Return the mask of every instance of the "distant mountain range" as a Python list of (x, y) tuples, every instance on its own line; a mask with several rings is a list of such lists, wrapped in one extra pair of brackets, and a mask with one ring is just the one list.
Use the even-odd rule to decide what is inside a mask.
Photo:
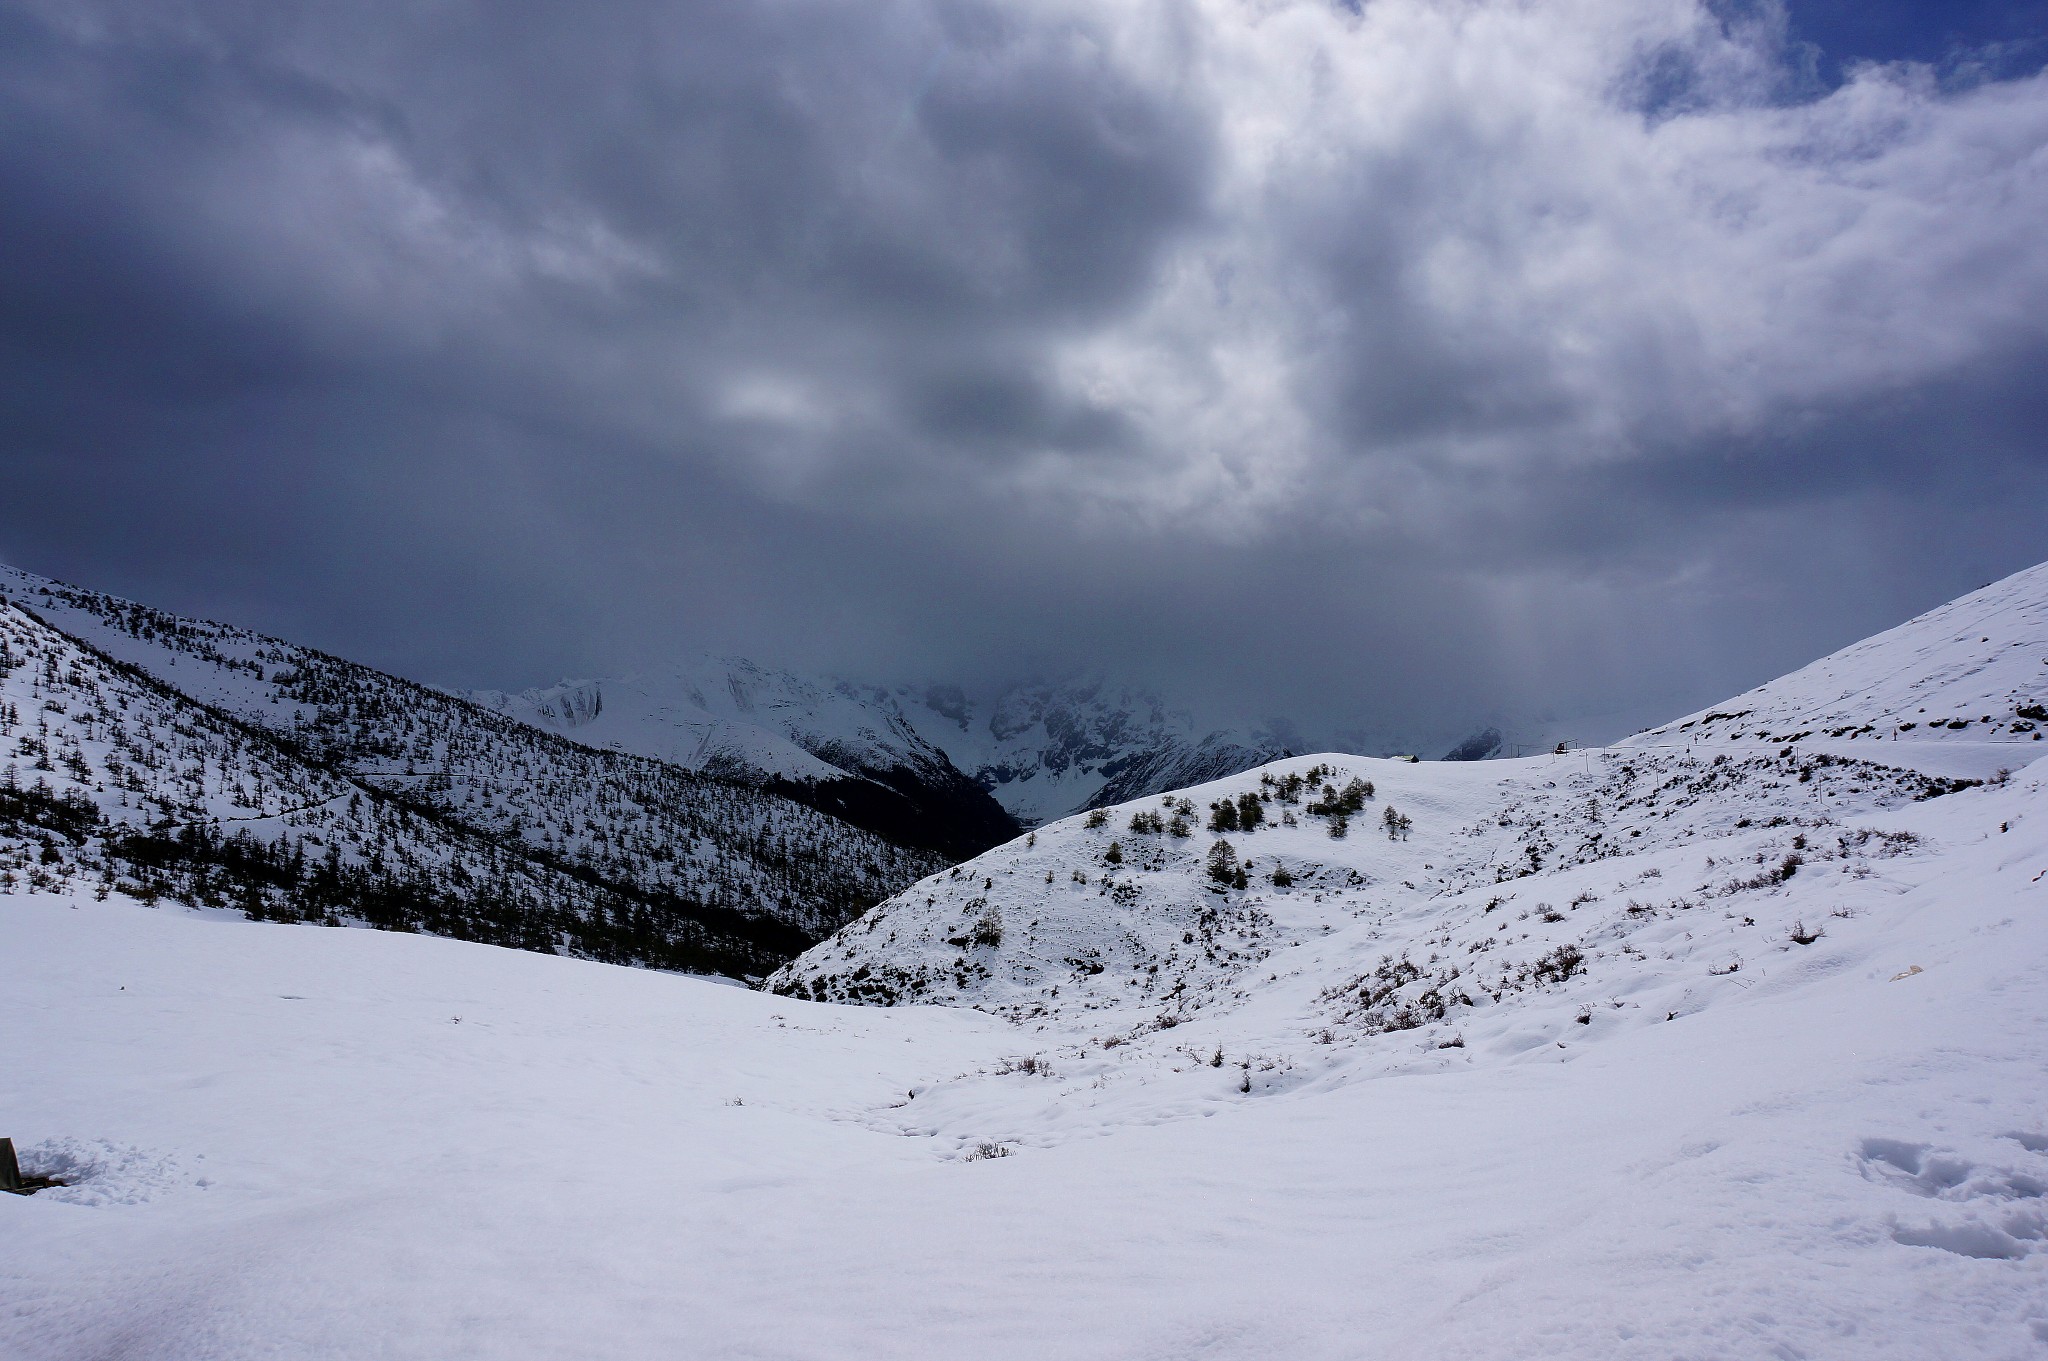
[(958, 860), (1018, 834), (1019, 822), (999, 803), (951, 763), (945, 752), (925, 741), (883, 695), (735, 660), (707, 658), (690, 667), (659, 676), (577, 681), (512, 694), (485, 690), (464, 692), (462, 696), (484, 708), (580, 744), (652, 758), (672, 766), (781, 790), (898, 841), (927, 847)]
[[(77, 882), (288, 920), (365, 923), (658, 967), (761, 976), (909, 884), (1062, 817), (1233, 775), (1308, 748), (1285, 722), (1206, 728), (1156, 694), (1106, 681), (1022, 684), (979, 696), (946, 684), (869, 686), (710, 656), (660, 674), (571, 682), (516, 693), (443, 691), (233, 625), (189, 618), (10, 568), (0, 568), (0, 887)], [(1487, 730), (1452, 754), (1465, 760), (1513, 751)]]
[(457, 692), (487, 708), (584, 744), (647, 756), (689, 769), (806, 786), (842, 815), (883, 833), (963, 857), (1060, 817), (1231, 775), (1292, 754), (1319, 749), (1461, 761), (1511, 757), (1615, 738), (1635, 725), (1615, 716), (1572, 722), (1519, 716), (1413, 732), (1348, 728), (1307, 736), (1288, 719), (1247, 719), (1212, 728), (1151, 690), (1099, 678), (1023, 683), (979, 693), (946, 683), (880, 685), (764, 667), (746, 659), (705, 655), (670, 670), (607, 679), (577, 680), (511, 693), (489, 689)]
[(668, 673), (571, 682), (520, 692), (468, 691), (463, 696), (498, 712), (584, 743), (654, 757), (686, 768), (835, 787), (850, 800), (859, 781), (881, 786), (913, 802), (926, 825), (946, 828), (943, 846), (969, 855), (1026, 828), (1066, 814), (1243, 770), (1301, 748), (1287, 725), (1205, 731), (1186, 713), (1145, 691), (1100, 681), (1019, 685), (979, 698), (951, 685), (881, 687), (764, 668), (746, 660), (707, 656)]
[(93, 878), (103, 886), (278, 919), (369, 923), (638, 964), (759, 976), (915, 879), (1012, 838), (1047, 815), (1242, 769), (1286, 750), (1279, 737), (1204, 733), (1151, 697), (1105, 686), (1020, 687), (979, 706), (946, 687), (889, 691), (713, 659), (660, 678), (576, 682), (518, 694), (445, 692), (236, 626), (191, 618), (10, 568), (0, 568), (0, 890)]

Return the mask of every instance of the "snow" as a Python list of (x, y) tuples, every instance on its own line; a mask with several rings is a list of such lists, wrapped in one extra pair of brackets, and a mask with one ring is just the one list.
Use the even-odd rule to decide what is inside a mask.
[[(1895, 843), (1842, 821), (1951, 791), (1958, 782), (1864, 763), (1739, 747), (1735, 752), (1607, 751), (1469, 765), (1402, 762), (1330, 755), (1292, 759), (1184, 792), (1188, 836), (1130, 830), (1139, 815), (1171, 813), (1173, 796), (1109, 809), (1098, 827), (1073, 817), (914, 885), (774, 975), (770, 986), (821, 1000), (913, 1000), (982, 1006), (1019, 1019), (1112, 1008), (1173, 1026), (1220, 1007), (1281, 1006), (1282, 1024), (1322, 1028), (1320, 993), (1344, 983), (1386, 953), (1442, 954), (1447, 962), (1426, 972), (1485, 1007), (1501, 973), (1519, 974), (1546, 952), (1596, 936), (1613, 951), (1588, 957), (1592, 976), (1632, 967), (1628, 951), (1729, 937), (1729, 911), (1769, 886), (1738, 887), (1798, 856), (1828, 871), (1870, 876), (1896, 854)], [(1260, 828), (1223, 835), (1249, 870), (1242, 890), (1215, 884), (1205, 866), (1216, 835), (1199, 829), (1215, 803), (1240, 801), (1318, 771), (1292, 804), (1269, 797)], [(1365, 780), (1376, 790), (1340, 840), (1330, 818), (1309, 813), (1309, 790)], [(976, 943), (975, 926), (993, 914), (1001, 942)], [(1397, 840), (1383, 829), (1388, 809), (1412, 824)]]
[[(924, 753), (916, 736), (887, 713), (878, 713), (848, 688), (760, 667), (740, 659), (705, 657), (672, 673), (579, 681), (519, 692), (473, 691), (467, 697), (510, 716), (590, 745), (634, 752), (694, 770), (736, 768), (799, 780), (828, 780), (858, 775), (864, 764), (889, 769)], [(820, 749), (840, 750), (845, 768), (815, 753)]]
[[(562, 741), (444, 694), (306, 648), (0, 568), (0, 801), (15, 784), (85, 801), (110, 823), (102, 832), (204, 826), (319, 858), (330, 848), (351, 866), (396, 865), (410, 886), (442, 901), (419, 921), (474, 938), (531, 944), (536, 914), (507, 923), (476, 897), (445, 892), (447, 882), (511, 891), (562, 918), (561, 949), (758, 972), (788, 957), (788, 927), (811, 939), (945, 859), (898, 843), (771, 791)], [(81, 836), (22, 845), (0, 835), (0, 892), (24, 869), (29, 882), (115, 874), (116, 847)], [(642, 940), (617, 940), (614, 928), (635, 903), (648, 914)], [(724, 909), (770, 926), (733, 925)]]
[(1987, 770), (2040, 756), (2048, 716), (2048, 563), (2010, 576), (1742, 695), (1626, 740), (1622, 746), (1715, 742), (1808, 742), (1817, 748), (1871, 755), (1876, 743), (1892, 743), (1883, 759), (1922, 763), (1946, 758), (1947, 766)]
[(1097, 681), (1016, 685), (975, 696), (945, 685), (904, 685), (892, 689), (768, 668), (744, 659), (704, 655), (670, 671), (597, 680), (571, 680), (515, 693), (478, 689), (463, 696), (493, 710), (589, 745), (642, 754), (690, 769), (737, 769), (803, 781), (909, 770), (941, 788), (949, 774), (969, 777), (1026, 826), (1088, 807), (1092, 801), (1154, 791), (1249, 767), (1301, 743), (1255, 724), (1204, 731), (1191, 715), (1142, 690)]
[[(32, 1170), (90, 1169), (79, 1186), (0, 1204), (0, 1352), (10, 1356), (757, 1357), (1303, 1357), (2033, 1357), (2048, 1338), (2048, 1087), (2046, 762), (2009, 780), (1869, 816), (1931, 848), (1878, 860), (1870, 878), (1800, 873), (1751, 908), (1743, 971), (1710, 976), (1718, 945), (1641, 963), (1633, 984), (1530, 996), (1480, 1011), (1463, 1050), (1435, 1050), (1408, 1031), (1330, 1046), (1272, 1024), (1278, 996), (1105, 1048), (1097, 1040), (1132, 1018), (1099, 1012), (1017, 1026), (966, 1008), (824, 1006), (660, 974), (417, 936), (268, 924), (45, 895), (5, 900), (11, 983), (0, 999), (0, 1031), (14, 1038), (0, 1099)], [(1614, 881), (1700, 854), (1698, 848), (1573, 868)], [(1786, 943), (1776, 924), (1798, 913), (1829, 928), (1810, 948)]]
[[(777, 987), (899, 1004), (852, 1006), (432, 937), (274, 923), (55, 892), (0, 897), (9, 981), (0, 992), (0, 1107), (28, 1171), (71, 1176), (73, 1186), (0, 1202), (0, 1355), (27, 1361), (96, 1357), (1402, 1358), (2032, 1358), (2048, 1343), (2048, 762), (2017, 723), (2044, 686), (2005, 662), (2048, 578), (2023, 574), (1938, 627), (1839, 655), (1822, 685), (1774, 683), (1768, 722), (1699, 721), (1623, 748), (1463, 765), (1307, 756), (1044, 828), (901, 893), (776, 975)], [(1971, 728), (1901, 739), (1797, 731), (1905, 704), (1976, 706)], [(1210, 879), (1206, 826), (1172, 834), (1172, 813), (1264, 795), (1260, 828), (1230, 832), (1245, 884)], [(1338, 839), (1324, 794), (1354, 778), (1374, 783)], [(1857, 682), (1867, 712), (1829, 695)]]
[(903, 686), (891, 694), (909, 724), (992, 793), (1025, 827), (1035, 826), (1101, 803), (1113, 803), (1242, 770), (1304, 745), (1288, 725), (1244, 721), (1206, 728), (1190, 713), (1145, 690), (1099, 678), (1017, 685), (977, 696), (948, 686)]

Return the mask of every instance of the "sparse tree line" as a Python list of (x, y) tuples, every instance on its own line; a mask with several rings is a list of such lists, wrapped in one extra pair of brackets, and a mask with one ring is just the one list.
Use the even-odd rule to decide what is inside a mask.
[[(1320, 763), (1302, 771), (1278, 775), (1262, 772), (1257, 788), (1210, 801), (1206, 830), (1219, 835), (1208, 851), (1204, 864), (1208, 878), (1218, 885), (1242, 889), (1250, 887), (1249, 862), (1240, 862), (1235, 846), (1220, 837), (1226, 833), (1251, 834), (1268, 825), (1297, 826), (1299, 813), (1324, 819), (1327, 835), (1340, 840), (1348, 834), (1351, 820), (1377, 795), (1374, 782), (1353, 776), (1339, 787), (1337, 768)], [(1158, 807), (1133, 810), (1126, 827), (1133, 835), (1187, 838), (1193, 834), (1198, 813), (1194, 802), (1183, 795), (1167, 794)], [(1412, 818), (1389, 805), (1383, 809), (1381, 824), (1391, 840), (1406, 840), (1413, 827)], [(1112, 841), (1103, 853), (1103, 862), (1113, 868), (1125, 864), (1128, 856), (1121, 842)], [(1270, 877), (1275, 887), (1286, 888), (1295, 883), (1295, 876), (1277, 861)], [(1109, 811), (1095, 808), (1085, 816), (1084, 825), (1091, 830), (1108, 827)], [(1087, 881), (1077, 870), (1073, 877), (1078, 884)]]
[[(1353, 777), (1340, 788), (1334, 783), (1338, 770), (1320, 763), (1302, 772), (1291, 772), (1281, 777), (1262, 772), (1258, 788), (1210, 802), (1206, 828), (1214, 834), (1251, 833), (1266, 825), (1296, 826), (1299, 822), (1294, 810), (1325, 819), (1328, 836), (1340, 839), (1348, 834), (1351, 817), (1361, 812), (1376, 793), (1373, 782)], [(1139, 809), (1132, 813), (1127, 829), (1137, 835), (1168, 835), (1182, 839), (1193, 834), (1198, 813), (1193, 802), (1181, 795), (1166, 795), (1158, 809)], [(1405, 836), (1413, 822), (1389, 808), (1385, 824), (1391, 836)], [(1108, 825), (1108, 811), (1099, 809), (1090, 811), (1084, 825), (1095, 830)], [(1268, 807), (1278, 805), (1277, 817)]]

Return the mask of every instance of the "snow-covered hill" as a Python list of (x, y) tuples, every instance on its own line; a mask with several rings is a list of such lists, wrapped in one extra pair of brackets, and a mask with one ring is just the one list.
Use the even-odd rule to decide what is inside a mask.
[[(1708, 712), (1612, 748), (1520, 760), (1418, 764), (1332, 755), (1293, 758), (1180, 792), (1065, 819), (910, 888), (775, 975), (771, 987), (815, 999), (974, 1005), (1014, 1017), (1149, 1006), (1167, 1029), (1203, 1008), (1242, 1004), (1275, 959), (1352, 958), (1382, 939), (1394, 946), (1396, 982), (1356, 988), (1365, 1017), (1420, 1016), (1449, 1033), (1538, 982), (1562, 949), (1597, 987), (1641, 974), (1643, 947), (1699, 914), (1760, 921), (1744, 904), (1778, 898), (1803, 865), (1859, 875), (1898, 846), (1879, 819), (1911, 803), (1957, 792), (2034, 752), (2048, 683), (2048, 570), (2037, 567)], [(1323, 994), (1350, 981), (1310, 969), (1290, 1003), (1299, 1025), (1322, 1031)], [(1944, 721), (1880, 734), (1877, 721), (1907, 704), (1938, 709)], [(1958, 706), (1995, 712), (1976, 744), (1955, 744)], [(1643, 876), (1641, 893), (1611, 881), (1610, 862)], [(1427, 939), (1430, 964), (1410, 963)]]
[[(1829, 748), (1888, 760), (1874, 748), (1879, 743), (1941, 748), (1958, 758), (2001, 763), (2031, 759), (2043, 749), (2012, 750), (2018, 744), (2041, 742), (2048, 731), (2048, 563), (1994, 583), (1751, 691), (1628, 739), (1621, 746), (1758, 742)], [(1896, 758), (1924, 763), (1934, 757), (1925, 750)]]
[[(10, 715), (0, 754), (22, 806), (0, 822), (0, 840), (35, 873), (142, 877), (155, 891), (204, 902), (237, 902), (253, 914), (363, 921), (664, 966), (760, 973), (891, 891), (946, 862), (933, 852), (904, 847), (770, 790), (565, 741), (441, 693), (309, 649), (0, 568), (0, 625), (9, 650), (1, 687)], [(49, 819), (77, 821), (76, 835), (57, 835)], [(316, 893), (310, 877), (332, 858), (334, 867)]]
[[(1803, 759), (1751, 748), (1730, 754), (1604, 751), (1471, 766), (1328, 756), (1296, 758), (1170, 796), (1064, 820), (914, 886), (777, 973), (771, 987), (811, 999), (975, 1005), (1013, 1018), (1135, 1008), (1168, 1030), (1205, 1010), (1289, 992), (1303, 1029), (1322, 1029), (1322, 993), (1349, 981), (1351, 965), (1384, 947), (1418, 962), (1363, 1010), (1386, 1011), (1414, 1001), (1444, 1039), (1545, 978), (1545, 960), (1572, 951), (1595, 989), (1640, 972), (1638, 937), (1661, 942), (1678, 922), (1712, 921), (1716, 940), (1733, 910), (1775, 895), (1802, 865), (1850, 873), (1902, 846), (1851, 821), (1966, 788), (1964, 781), (1837, 758)], [(1279, 961), (1296, 981), (1283, 990), (1259, 987)], [(1217, 831), (1217, 809), (1228, 804), (1235, 827)], [(1350, 787), (1357, 813), (1319, 811), (1341, 806)], [(1729, 936), (1738, 952), (1751, 927)]]

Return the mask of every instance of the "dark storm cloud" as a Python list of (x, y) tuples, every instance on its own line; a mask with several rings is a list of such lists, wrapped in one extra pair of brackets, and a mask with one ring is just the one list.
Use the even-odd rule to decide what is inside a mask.
[(2004, 67), (1819, 66), (1799, 11), (1595, 0), (1557, 7), (1381, 0), (1363, 7), (1008, 3), (327, 6), (155, 2), (0, 7), (0, 382), (7, 481), (0, 554), (36, 569), (251, 623), (440, 680), (508, 684), (635, 665), (699, 644), (881, 675), (1107, 668), (1314, 719), (1431, 723), (1489, 707), (1701, 700), (2048, 553), (2041, 396), (2047, 88)]

